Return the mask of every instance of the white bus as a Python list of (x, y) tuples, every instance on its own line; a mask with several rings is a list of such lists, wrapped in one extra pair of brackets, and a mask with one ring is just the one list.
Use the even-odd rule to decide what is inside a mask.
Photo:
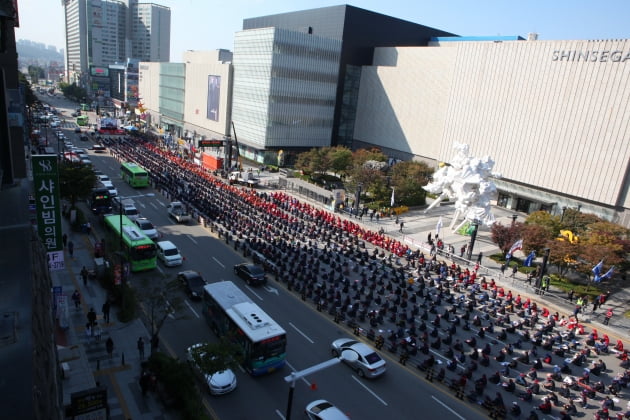
[(243, 365), (250, 374), (257, 376), (273, 372), (283, 367), (286, 362), (286, 333), (284, 329), (251, 300), (232, 281), (224, 281), (209, 284), (205, 286), (202, 300), (204, 316), (214, 333), (219, 337), (226, 337), (235, 343), (243, 350)]

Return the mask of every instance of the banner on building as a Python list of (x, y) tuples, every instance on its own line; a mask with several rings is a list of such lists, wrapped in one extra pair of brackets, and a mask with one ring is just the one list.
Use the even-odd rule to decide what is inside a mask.
[(65, 268), (63, 250), (61, 220), (59, 174), (57, 157), (54, 155), (33, 155), (32, 160), (36, 210), (36, 218), (39, 236), (42, 241), (47, 252), (48, 265), (50, 270), (61, 270)]
[(214, 121), (219, 121), (220, 92), (221, 82), (221, 76), (215, 75), (208, 75), (208, 88), (207, 111), (207, 119)]

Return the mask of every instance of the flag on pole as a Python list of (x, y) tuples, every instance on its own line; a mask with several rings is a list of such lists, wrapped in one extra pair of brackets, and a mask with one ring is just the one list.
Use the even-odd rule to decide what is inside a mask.
[(438, 221), (436, 225), (436, 237), (439, 236), (442, 226), (443, 228), (443, 223), (442, 216), (440, 216)]
[(392, 188), (392, 193), (391, 197), (390, 206), (393, 207), (395, 203), (395, 190), (396, 189)]
[(592, 271), (595, 275), (597, 277), (600, 275), (602, 267), (603, 267), (603, 260), (601, 260), (597, 265), (593, 267)]
[(523, 241), (524, 240), (520, 239), (513, 244), (508, 253), (508, 254), (512, 255), (513, 253), (514, 252), (518, 250), (522, 250), (523, 245)]
[(604, 279), (609, 278), (611, 277), (614, 272), (614, 266), (612, 266), (606, 273), (599, 278), (598, 282)]
[(536, 255), (535, 251), (531, 251), (529, 255), (526, 258), (524, 262), (524, 264), (526, 267), (530, 267)]

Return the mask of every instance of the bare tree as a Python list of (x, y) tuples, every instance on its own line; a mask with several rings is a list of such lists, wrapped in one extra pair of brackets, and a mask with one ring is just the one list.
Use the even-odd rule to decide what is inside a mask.
[(143, 280), (141, 288), (137, 289), (137, 293), (140, 303), (143, 308), (148, 319), (151, 337), (151, 355), (158, 348), (159, 342), (159, 333), (168, 317), (178, 312), (183, 306), (184, 300), (180, 292), (181, 284), (175, 279), (168, 279), (165, 283), (154, 279), (148, 280)]

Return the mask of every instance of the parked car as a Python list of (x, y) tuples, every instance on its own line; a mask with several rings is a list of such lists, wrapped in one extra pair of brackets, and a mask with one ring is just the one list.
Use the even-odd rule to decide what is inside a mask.
[(228, 369), (210, 374), (203, 372), (195, 359), (195, 354), (197, 358), (214, 357), (203, 352), (202, 346), (205, 344), (199, 343), (188, 348), (186, 354), (187, 360), (195, 373), (204, 383), (209, 391), (213, 395), (219, 395), (226, 394), (232, 391), (236, 388), (237, 384), (236, 376), (232, 370)]
[(308, 418), (312, 420), (350, 420), (350, 418), (346, 415), (338, 408), (331, 403), (325, 400), (316, 400), (306, 405), (305, 412)]
[(207, 283), (203, 278), (199, 272), (191, 270), (186, 270), (178, 273), (177, 278), (182, 284), (186, 292), (191, 299), (202, 299), (204, 287)]
[(140, 217), (134, 221), (136, 224), (150, 239), (155, 240), (159, 238), (159, 233), (155, 227), (148, 219), (143, 217)]
[(341, 338), (334, 341), (331, 346), (331, 352), (334, 357), (339, 357), (344, 350), (350, 350), (356, 353), (358, 357), (356, 361), (350, 362), (344, 359), (344, 362), (354, 369), (360, 377), (376, 378), (386, 372), (386, 363), (377, 352), (367, 345), (354, 339), (346, 338)]
[(266, 275), (264, 269), (260, 266), (255, 264), (247, 263), (242, 263), (234, 266), (234, 273), (243, 279), (250, 285), (255, 285), (266, 284), (267, 280)]
[(82, 132), (80, 127), (76, 126), (78, 127), (75, 127), (74, 132), (76, 133), (80, 133)]

